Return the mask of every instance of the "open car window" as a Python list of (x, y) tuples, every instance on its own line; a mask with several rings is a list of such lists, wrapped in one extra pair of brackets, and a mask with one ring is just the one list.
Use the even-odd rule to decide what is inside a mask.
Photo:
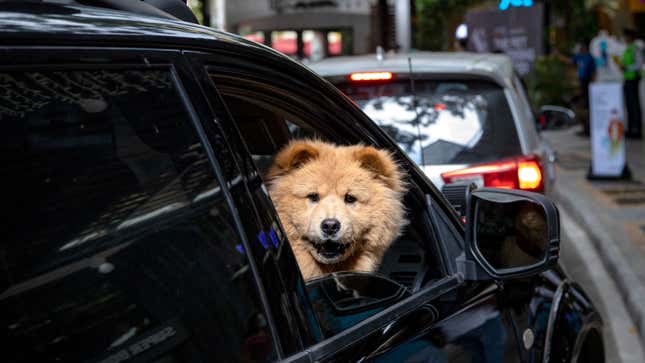
[[(260, 174), (264, 175), (270, 166), (276, 153), (291, 140), (307, 138), (318, 139), (343, 145), (359, 143), (360, 139), (351, 138), (355, 135), (339, 134), (333, 126), (343, 115), (332, 115), (306, 99), (270, 84), (264, 84), (256, 81), (252, 82), (211, 71), (209, 75), (220, 93), (246, 145)], [(404, 198), (407, 218), (409, 222), (404, 231), (387, 250), (377, 273), (404, 286), (410, 294), (445, 276), (433, 237), (435, 232), (429, 226), (424, 197), (413, 185)], [(346, 329), (345, 324), (322, 328), (326, 337)], [(361, 311), (360, 317), (353, 317), (351, 321), (359, 321), (379, 312), (379, 308), (369, 312)], [(316, 301), (320, 296), (309, 291), (314, 309), (321, 307)], [(392, 304), (398, 300), (392, 299)]]

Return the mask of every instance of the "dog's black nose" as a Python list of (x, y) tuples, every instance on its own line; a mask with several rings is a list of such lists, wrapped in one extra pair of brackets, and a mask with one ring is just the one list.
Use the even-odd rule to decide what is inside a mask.
[(340, 230), (341, 226), (340, 222), (337, 219), (333, 218), (328, 218), (323, 220), (321, 224), (321, 228), (322, 232), (326, 235), (330, 235), (330, 236), (335, 234)]

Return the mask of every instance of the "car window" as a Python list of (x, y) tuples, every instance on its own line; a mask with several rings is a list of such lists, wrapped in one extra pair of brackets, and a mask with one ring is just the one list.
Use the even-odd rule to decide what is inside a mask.
[[(333, 123), (324, 116), (326, 112), (302, 97), (284, 90), (276, 91), (276, 86), (269, 84), (251, 83), (241, 78), (233, 80), (216, 72), (209, 72), (212, 78), (238, 127), (239, 131), (262, 176), (271, 164), (274, 155), (291, 140), (303, 138), (315, 138), (341, 144), (354, 143), (361, 140), (352, 140), (348, 134), (346, 138), (328, 130)], [(437, 253), (432, 244), (431, 231), (427, 230), (427, 215), (423, 213), (424, 207), (413, 191), (405, 199), (410, 212), (407, 217), (410, 222), (403, 235), (397, 239), (386, 253), (378, 273), (383, 274), (414, 291), (430, 280), (440, 278), (443, 274), (437, 262)], [(326, 336), (337, 333), (337, 330), (323, 330)], [(364, 314), (361, 319), (367, 318), (370, 314)], [(312, 301), (315, 307), (317, 301)]]
[[(502, 88), (490, 82), (475, 80), (416, 80), (415, 85), (415, 94), (411, 93), (411, 85), (409, 81), (402, 81), (371, 83), (337, 83), (338, 88), (354, 100), (368, 116), (383, 128), (417, 164), (427, 166), (449, 164), (469, 164), (493, 161), (521, 154), (521, 148), (511, 111)], [(413, 104), (416, 96), (416, 108)]]
[(213, 170), (169, 69), (149, 69), (139, 70), (18, 71), (0, 73), (0, 116), (4, 126), (0, 153), (7, 194), (3, 201), (12, 207), (3, 224), (10, 227), (0, 242), (0, 309), (2, 313), (3, 360), (7, 362), (113, 362), (135, 359), (142, 361), (187, 362), (212, 360), (262, 362), (275, 358), (274, 343), (243, 246)]

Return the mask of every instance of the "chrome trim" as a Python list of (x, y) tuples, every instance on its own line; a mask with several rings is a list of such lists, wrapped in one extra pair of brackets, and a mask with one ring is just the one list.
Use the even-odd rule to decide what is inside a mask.
[(548, 363), (550, 358), (551, 350), (551, 342), (554, 334), (555, 324), (560, 305), (565, 292), (565, 288), (569, 286), (568, 280), (563, 280), (558, 286), (554, 294), (548, 320), (544, 346), (543, 359), (543, 363)]

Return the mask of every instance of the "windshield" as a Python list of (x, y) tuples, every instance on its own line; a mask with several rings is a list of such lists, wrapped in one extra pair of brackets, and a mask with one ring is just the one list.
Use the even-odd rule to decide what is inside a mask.
[(372, 84), (358, 84), (350, 83), (337, 85), (340, 89), (357, 102), (364, 112), (388, 133), (411, 158), (420, 165), (469, 164), (492, 161), (521, 154), (521, 149), (512, 116), (503, 89), (493, 83), (475, 80), (424, 80), (415, 82), (415, 90), (417, 101), (416, 111), (413, 105), (414, 98), (411, 91), (411, 82), (407, 81)]

